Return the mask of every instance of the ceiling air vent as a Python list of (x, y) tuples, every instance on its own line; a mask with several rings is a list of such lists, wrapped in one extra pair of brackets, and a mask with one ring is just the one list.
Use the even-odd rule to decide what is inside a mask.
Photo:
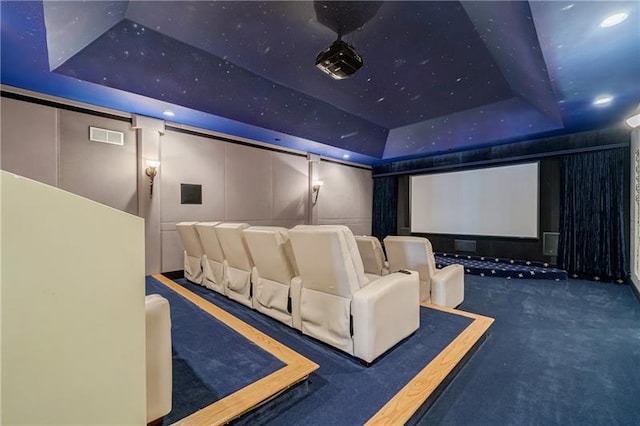
[(89, 126), (90, 134), (89, 140), (91, 141), (111, 144), (118, 145), (124, 145), (124, 133), (122, 132)]

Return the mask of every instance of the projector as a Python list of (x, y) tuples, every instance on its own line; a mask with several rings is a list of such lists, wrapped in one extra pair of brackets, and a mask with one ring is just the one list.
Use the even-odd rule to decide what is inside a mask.
[(361, 68), (363, 64), (362, 58), (350, 44), (338, 39), (329, 47), (318, 54), (316, 58), (316, 67), (330, 76), (335, 79), (344, 79), (349, 77)]

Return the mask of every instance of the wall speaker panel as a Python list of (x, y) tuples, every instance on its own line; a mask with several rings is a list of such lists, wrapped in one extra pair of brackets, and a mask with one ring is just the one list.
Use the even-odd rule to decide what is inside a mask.
[(543, 254), (546, 256), (558, 256), (558, 249), (559, 233), (555, 232), (543, 232)]
[(475, 253), (476, 251), (476, 241), (474, 240), (460, 240), (456, 239), (455, 241), (454, 239), (454, 250), (458, 252), (462, 252)]

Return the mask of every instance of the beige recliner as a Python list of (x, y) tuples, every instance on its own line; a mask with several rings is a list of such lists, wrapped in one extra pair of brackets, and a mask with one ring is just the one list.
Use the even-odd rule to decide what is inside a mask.
[(222, 222), (198, 222), (195, 226), (201, 242), (204, 252), (202, 260), (203, 270), (203, 280), (202, 282), (204, 286), (220, 293), (224, 295), (227, 279), (226, 270), (227, 268), (223, 252), (214, 228)]
[(184, 269), (185, 277), (190, 281), (201, 285), (203, 281), (203, 271), (202, 264), (203, 248), (196, 230), (195, 226), (197, 222), (179, 222), (176, 226), (184, 248)]
[(448, 307), (456, 307), (464, 301), (464, 269), (462, 265), (450, 265), (440, 270), (436, 269), (432, 246), (429, 240), (421, 237), (403, 236), (388, 236), (384, 240), (390, 271), (407, 270), (417, 271), (420, 277), (420, 292), (422, 301)]
[(246, 241), (255, 265), (256, 276), (253, 285), (253, 305), (255, 309), (292, 327), (293, 323), (292, 313), (296, 312), (299, 319), (299, 299), (292, 300), (291, 293), (291, 282), (297, 274), (297, 268), (291, 247), (287, 228), (271, 226), (253, 226), (244, 230)]
[(145, 297), (146, 327), (146, 369), (147, 423), (155, 422), (169, 413), (172, 408), (172, 353), (170, 307), (167, 299), (157, 294), (152, 294)]
[(245, 223), (222, 223), (214, 227), (227, 264), (227, 276), (225, 294), (229, 298), (239, 302), (249, 307), (253, 307), (252, 294), (252, 284), (255, 272), (254, 267), (254, 263), (246, 243), (245, 237), (243, 231), (250, 226)]
[(419, 328), (419, 280), (416, 272), (391, 274), (371, 282), (367, 279), (353, 234), (346, 226), (320, 226), (298, 225), (289, 232), (300, 275), (294, 281), (299, 280), (301, 287), (300, 301), (301, 331), (305, 334), (320, 340), (369, 363)]
[(383, 276), (389, 273), (388, 265), (380, 242), (375, 236), (355, 236), (357, 244), (363, 263), (365, 274), (371, 274), (379, 276)]

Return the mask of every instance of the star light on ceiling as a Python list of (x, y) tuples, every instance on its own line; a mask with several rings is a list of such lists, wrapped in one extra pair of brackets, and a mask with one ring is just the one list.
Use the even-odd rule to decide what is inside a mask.
[(603, 95), (596, 97), (593, 102), (593, 105), (600, 106), (604, 106), (610, 104), (613, 100), (613, 96), (607, 95)]

